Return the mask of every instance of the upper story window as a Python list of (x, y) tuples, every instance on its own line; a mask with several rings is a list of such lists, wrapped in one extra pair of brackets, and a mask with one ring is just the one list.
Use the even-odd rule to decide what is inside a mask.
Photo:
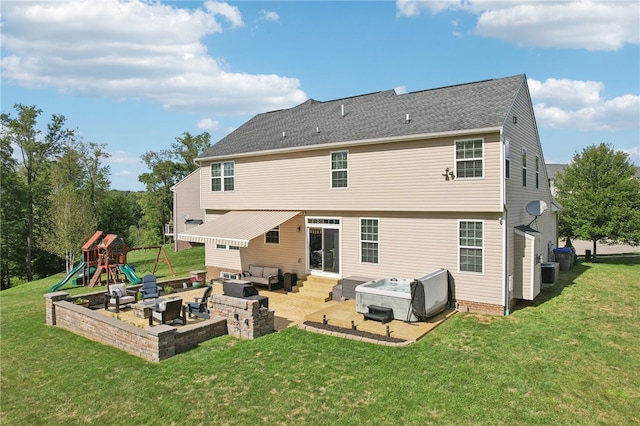
[(539, 182), (540, 164), (540, 160), (539, 156), (536, 156), (535, 159), (535, 185), (537, 190), (539, 187)]
[(505, 139), (505, 176), (508, 180), (510, 177), (510, 141), (507, 137), (507, 139)]
[(527, 153), (525, 148), (523, 148), (522, 151), (522, 186), (525, 187), (527, 186)]
[(361, 219), (361, 262), (364, 263), (379, 264), (379, 219)]
[(265, 234), (265, 243), (270, 244), (279, 244), (279, 240), (280, 234), (279, 226), (276, 226), (276, 227), (269, 231)]
[(467, 140), (455, 141), (456, 173), (456, 178), (474, 178), (483, 177), (483, 139), (475, 139), (471, 140)]
[(216, 163), (211, 163), (211, 191), (233, 191), (235, 186), (235, 161), (228, 161), (230, 162)]
[(348, 188), (348, 151), (338, 151), (331, 153), (331, 188)]

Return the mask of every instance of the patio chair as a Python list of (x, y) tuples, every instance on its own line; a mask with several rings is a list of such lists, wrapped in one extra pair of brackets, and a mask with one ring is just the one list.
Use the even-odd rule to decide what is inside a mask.
[(151, 274), (147, 274), (142, 279), (142, 287), (139, 289), (142, 294), (142, 299), (144, 300), (150, 298), (159, 298), (161, 289), (157, 284), (155, 275)]
[(113, 284), (108, 286), (108, 290), (105, 294), (104, 299), (104, 309), (107, 310), (111, 306), (115, 306), (115, 312), (119, 313), (121, 307), (131, 304), (136, 302), (135, 296), (132, 294), (133, 290), (128, 290), (125, 283), (121, 283), (117, 284)]
[(162, 324), (172, 323), (179, 320), (182, 324), (186, 324), (186, 313), (182, 306), (182, 299), (173, 299), (171, 300), (161, 300), (155, 304), (153, 308), (150, 310), (149, 321), (149, 326), (153, 325), (153, 320), (158, 321)]
[(207, 301), (211, 294), (213, 287), (207, 286), (204, 292), (202, 297), (196, 297), (194, 302), (187, 302), (186, 309), (190, 317), (193, 315), (197, 317), (204, 318), (210, 318), (207, 308)]

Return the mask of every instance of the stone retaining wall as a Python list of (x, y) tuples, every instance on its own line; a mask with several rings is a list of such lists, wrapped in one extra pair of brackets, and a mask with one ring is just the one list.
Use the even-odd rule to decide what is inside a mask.
[[(160, 361), (196, 346), (201, 342), (223, 335), (227, 333), (227, 319), (213, 316), (208, 320), (195, 324), (182, 327), (178, 329), (167, 325), (160, 325), (144, 329), (76, 305), (67, 300), (68, 295), (65, 291), (45, 294), (46, 314), (46, 321), (48, 325), (58, 326), (93, 340), (113, 346), (149, 361)], [(80, 296), (88, 298), (86, 294)]]

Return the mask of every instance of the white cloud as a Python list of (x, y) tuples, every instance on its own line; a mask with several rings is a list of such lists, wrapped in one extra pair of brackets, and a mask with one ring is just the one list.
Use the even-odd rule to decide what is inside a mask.
[(88, 96), (101, 96), (123, 99), (135, 98), (160, 103), (165, 109), (224, 114), (248, 114), (295, 105), (307, 99), (297, 79), (274, 75), (230, 72), (224, 61), (210, 56), (201, 40), (207, 35), (223, 31), (225, 26), (240, 27), (243, 23), (239, 9), (224, 3), (206, 1), (203, 9), (188, 10), (153, 2), (137, 0), (84, 0), (64, 2), (3, 2), (2, 23), (3, 43), (2, 78), (17, 85), (28, 87), (55, 87), (58, 91)]
[(482, 0), (420, 1), (398, 0), (396, 4), (399, 16), (417, 16), (423, 9), (435, 15), (446, 10), (462, 11), (479, 16), (474, 32), (482, 36), (496, 38), (524, 46), (552, 47), (594, 50), (618, 50), (626, 44), (640, 44), (640, 32), (638, 28), (638, 17), (640, 13), (640, 4), (632, 1), (581, 0), (565, 1), (502, 1)]
[(117, 164), (142, 165), (143, 163), (139, 155), (135, 155), (129, 152), (123, 151), (118, 151), (114, 152), (109, 152), (110, 156), (107, 160), (108, 163)]
[(548, 79), (543, 82), (530, 78), (528, 81), (537, 121), (540, 126), (551, 128), (574, 128), (585, 131), (592, 130), (605, 130), (610, 131), (631, 128), (636, 128), (640, 126), (640, 96), (628, 94), (607, 100), (603, 99), (600, 93), (606, 87), (602, 82), (570, 80), (564, 79)]
[(604, 88), (603, 82), (589, 81), (582, 81), (574, 80), (549, 78), (544, 83), (533, 79), (528, 79), (528, 83), (532, 98), (543, 100), (552, 99), (566, 105), (575, 105), (579, 106), (588, 105), (597, 105), (601, 100), (600, 93)]
[(233, 27), (237, 27), (243, 25), (242, 17), (237, 7), (228, 4), (223, 2), (207, 1), (205, 3), (205, 8), (214, 15), (221, 15), (232, 24)]
[(264, 9), (260, 11), (260, 16), (259, 20), (263, 20), (273, 22), (278, 22), (280, 21), (280, 17), (277, 13), (272, 11), (268, 11)]
[(640, 143), (639, 141), (638, 146), (627, 149), (618, 149), (623, 152), (624, 152), (629, 155), (630, 160), (636, 165), (640, 164)]
[(208, 131), (217, 129), (219, 125), (219, 121), (209, 118), (204, 118), (197, 123), (197, 127), (202, 130)]

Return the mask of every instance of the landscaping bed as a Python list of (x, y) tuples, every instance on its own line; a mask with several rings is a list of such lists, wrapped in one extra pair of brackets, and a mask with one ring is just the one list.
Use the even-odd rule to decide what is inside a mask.
[(406, 340), (389, 336), (382, 335), (350, 328), (339, 327), (334, 325), (319, 323), (321, 322), (305, 321), (303, 324), (312, 328), (328, 331), (351, 336), (355, 336), (378, 341), (392, 343), (403, 343), (407, 342)]

